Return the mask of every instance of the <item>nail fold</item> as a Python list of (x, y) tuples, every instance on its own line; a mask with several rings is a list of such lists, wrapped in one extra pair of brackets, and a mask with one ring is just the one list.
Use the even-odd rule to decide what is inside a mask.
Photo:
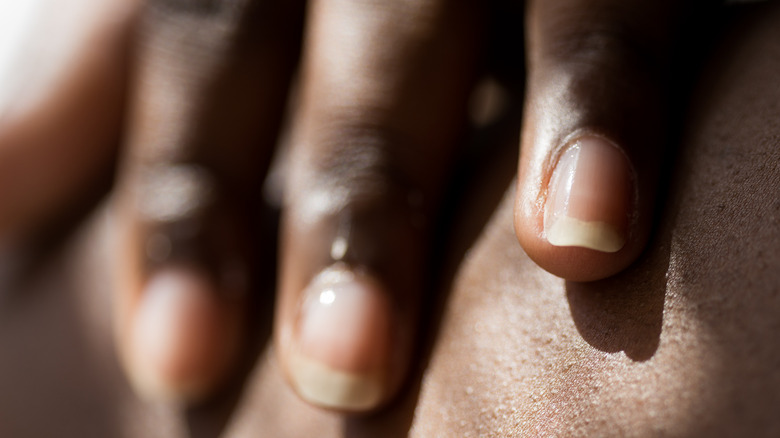
[(576, 140), (562, 153), (554, 170), (548, 188), (548, 198), (545, 206), (544, 227), (546, 238), (553, 246), (580, 247), (610, 253), (619, 251), (626, 244), (633, 206), (634, 180), (632, 169), (627, 157), (617, 146), (598, 136), (586, 136)]
[(392, 307), (386, 294), (381, 287), (368, 276), (356, 273), (340, 264), (324, 271), (314, 279), (304, 293), (301, 313), (299, 317), (295, 344), (288, 362), (292, 383), (302, 398), (316, 405), (333, 409), (351, 411), (364, 411), (377, 407), (385, 397), (387, 368), (391, 338)]

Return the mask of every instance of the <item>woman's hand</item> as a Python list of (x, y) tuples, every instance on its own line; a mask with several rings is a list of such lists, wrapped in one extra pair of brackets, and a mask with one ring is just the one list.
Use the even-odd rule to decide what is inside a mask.
[[(416, 343), (420, 306), (425, 295), (433, 223), (459, 136), (463, 131), (468, 95), (476, 75), (481, 13), (476, 4), (431, 1), (383, 4), (343, 1), (307, 4), (306, 30), (300, 75), (300, 94), (292, 125), (289, 178), (284, 204), (280, 283), (275, 335), (279, 358), (291, 384), (307, 401), (333, 409), (362, 411), (374, 409), (390, 400), (404, 381)], [(151, 1), (143, 19), (120, 187), (124, 236), (118, 288), (118, 343), (135, 384), (151, 397), (195, 399), (212, 390), (227, 373), (244, 336), (246, 300), (265, 279), (255, 279), (252, 214), (274, 145), (296, 56), (304, 5), (291, 2), (191, 2)]]
[[(343, 411), (371, 411), (391, 400), (405, 380), (417, 342), (421, 305), (431, 285), (431, 251), (444, 190), (467, 124), (466, 110), (487, 49), (485, 3), (432, 0), (387, 3), (355, 1), (311, 2), (149, 0), (142, 14), (135, 48), (117, 192), (121, 239), (115, 301), (118, 349), (136, 388), (150, 397), (192, 401), (213, 391), (229, 373), (245, 338), (247, 300), (274, 279), (258, 277), (258, 247), (272, 243), (258, 240), (260, 191), (275, 144), (303, 37), (298, 101), (292, 116), (290, 163), (283, 215), (275, 338), (282, 369), (300, 396), (315, 404)], [(529, 256), (552, 273), (573, 280), (592, 280), (612, 275), (630, 264), (644, 248), (650, 227), (659, 158), (666, 142), (665, 95), (672, 43), (685, 11), (675, 3), (557, 0), (528, 2), (526, 12), (528, 77), (515, 217), (516, 233)], [(67, 65), (96, 75), (82, 91), (62, 101), (71, 107), (91, 102), (82, 98), (105, 82), (107, 88), (89, 109), (101, 126), (82, 130), (91, 141), (77, 141), (83, 159), (51, 161), (69, 174), (45, 185), (36, 210), (11, 209), (22, 218), (6, 230), (40, 216), (94, 179), (76, 165), (98, 171), (107, 163), (122, 111), (123, 37), (107, 40), (107, 55), (92, 63)], [(116, 34), (126, 36), (133, 3), (116, 1), (116, 8), (87, 19), (89, 25), (110, 22)], [(40, 168), (50, 161), (40, 158), (19, 169)], [(68, 109), (53, 119), (62, 124), (76, 113)], [(83, 54), (94, 47), (79, 39)], [(26, 183), (14, 195), (23, 197)]]

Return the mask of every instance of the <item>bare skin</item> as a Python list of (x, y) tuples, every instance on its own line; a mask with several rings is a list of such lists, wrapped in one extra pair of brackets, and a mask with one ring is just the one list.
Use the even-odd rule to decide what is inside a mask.
[[(709, 9), (684, 2), (561, 0), (493, 3), (426, 0), (388, 4), (365, 2), (186, 1), (170, 0), (100, 2), (102, 10), (83, 0), (73, 11), (99, 11), (80, 20), (64, 17), (88, 36), (73, 39), (79, 49), (64, 78), (74, 77), (75, 92), (33, 105), (27, 124), (11, 118), (0, 130), (5, 191), (0, 236), (26, 235), (91, 186), (105, 190), (97, 175), (110, 168), (116, 137), (123, 137), (115, 189), (119, 241), (113, 287), (116, 341), (120, 359), (137, 391), (150, 399), (191, 403), (211, 396), (233, 375), (251, 332), (248, 307), (273, 286), (277, 291), (274, 336), (282, 369), (292, 387), (309, 403), (344, 412), (371, 412), (391, 402), (408, 377), (424, 332), (424, 306), (432, 299), (431, 272), (443, 259), (434, 245), (448, 225), (447, 194), (458, 181), (452, 166), (461, 161), (472, 88), (482, 72), (499, 76), (525, 92), (514, 225), (521, 246), (539, 266), (564, 279), (580, 281), (602, 279), (629, 267), (645, 247), (652, 223), (656, 192), (672, 109), (669, 101), (678, 43), (707, 29)], [(276, 142), (293, 74), (298, 74), (297, 100), (290, 115), (288, 178), (282, 208), (278, 278), (275, 283), (272, 227), (262, 220), (260, 192)], [(525, 85), (521, 69), (502, 71), (491, 51), (515, 65), (527, 62)], [(517, 29), (525, 21), (525, 35), (502, 35), (508, 29)], [(46, 135), (63, 131), (64, 145)], [(45, 118), (55, 102), (61, 105), (53, 117)], [(73, 41), (63, 32), (56, 41)]]
[(136, 10), (134, 1), (110, 1), (76, 0), (63, 11), (48, 0), (33, 0), (22, 4), (3, 2), (0, 7), (3, 17), (0, 52), (0, 200), (0, 247), (24, 239), (60, 218), (82, 200), (105, 192), (120, 139), (128, 67), (129, 25)]
[(261, 324), (257, 352), (244, 386), (185, 416), (175, 410), (140, 402), (126, 385), (112, 352), (106, 270), (115, 251), (116, 236), (103, 209), (26, 276), (5, 274), (0, 315), (0, 351), (7, 352), (0, 363), (0, 435), (20, 437), (51, 436), (265, 436), (274, 437), (325, 436), (777, 436), (780, 426), (775, 410), (780, 392), (779, 351), (776, 344), (780, 255), (777, 243), (777, 188), (780, 184), (777, 106), (780, 90), (776, 73), (780, 67), (780, 8), (776, 3), (751, 7), (731, 23), (703, 70), (685, 123), (665, 208), (647, 252), (636, 266), (609, 280), (587, 284), (568, 283), (543, 271), (513, 243), (511, 165), (493, 166), (469, 188), (446, 251), (450, 256), (442, 281), (441, 319), (429, 322), (434, 329), (419, 372), (401, 400), (378, 415), (349, 419), (305, 405), (284, 383), (275, 354), (268, 343), (270, 323)]

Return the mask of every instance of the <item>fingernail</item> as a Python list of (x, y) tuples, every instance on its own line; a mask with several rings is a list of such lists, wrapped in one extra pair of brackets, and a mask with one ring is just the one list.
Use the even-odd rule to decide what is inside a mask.
[(547, 240), (554, 246), (569, 246), (586, 248), (611, 253), (619, 251), (626, 243), (632, 211), (633, 175), (628, 159), (618, 147), (599, 137), (587, 136), (577, 140), (563, 152), (555, 168), (548, 187), (548, 199), (545, 207), (544, 228)]
[(386, 387), (386, 375), (391, 339), (391, 307), (387, 296), (375, 282), (365, 275), (355, 273), (344, 267), (334, 267), (324, 271), (314, 279), (304, 293), (304, 299), (298, 323), (297, 342), (292, 351), (289, 363), (291, 379), (299, 395), (310, 403), (327, 408), (350, 411), (364, 411), (377, 407), (384, 398)]
[(195, 401), (209, 392), (225, 371), (234, 354), (238, 335), (235, 322), (219, 298), (211, 281), (194, 269), (174, 268), (165, 268), (153, 274), (141, 296), (132, 327), (130, 376), (138, 394), (151, 400), (184, 402)]

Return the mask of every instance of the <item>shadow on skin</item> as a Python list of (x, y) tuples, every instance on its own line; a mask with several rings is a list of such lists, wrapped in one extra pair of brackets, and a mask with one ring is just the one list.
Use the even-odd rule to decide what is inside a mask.
[[(658, 348), (662, 331), (664, 304), (668, 289), (668, 281), (673, 234), (668, 227), (661, 227), (651, 238), (643, 255), (626, 270), (613, 277), (590, 283), (566, 282), (566, 293), (575, 326), (585, 341), (598, 350), (610, 353), (622, 351), (632, 360), (641, 362), (651, 359)], [(681, 210), (681, 204), (668, 196), (672, 183), (672, 175), (681, 175), (677, 165), (684, 151), (677, 147), (683, 136), (689, 129), (687, 108), (691, 99), (691, 92), (703, 70), (702, 62), (708, 57), (715, 46), (715, 37), (724, 23), (724, 17), (718, 15), (717, 10), (704, 9), (701, 19), (685, 28), (679, 37), (680, 42), (673, 56), (675, 68), (669, 83), (669, 144), (663, 152), (654, 222), (656, 227), (675, 222)]]
[[(421, 330), (423, 334), (409, 380), (400, 397), (383, 411), (367, 416), (357, 416), (344, 420), (344, 436), (348, 438), (371, 437), (407, 437), (413, 421), (424, 373), (427, 368), (457, 268), (482, 231), (503, 197), (502, 189), (508, 186), (516, 169), (517, 120), (519, 120), (519, 107), (510, 109), (494, 124), (475, 134), (472, 140), (475, 146), (462, 157), (461, 164), (454, 176), (437, 223), (446, 224), (434, 238), (433, 267), (430, 271), (427, 290), (433, 291), (423, 304)], [(474, 207), (467, 212), (462, 211), (463, 204)], [(451, 235), (454, 229), (459, 233), (458, 239), (453, 239)], [(458, 246), (447, 243), (457, 240)]]
[(255, 268), (251, 277), (255, 282), (251, 288), (246, 331), (246, 337), (238, 365), (223, 389), (203, 403), (187, 409), (184, 415), (190, 438), (217, 438), (223, 436), (236, 408), (243, 400), (250, 374), (257, 365), (263, 352), (270, 346), (276, 290), (275, 275), (277, 270), (276, 255), (279, 215), (278, 209), (264, 203), (253, 222), (260, 225), (261, 234), (255, 236), (253, 248), (261, 248), (258, 260), (252, 264)]
[(780, 325), (780, 121), (780, 2), (766, 2), (744, 7), (732, 16), (732, 25), (721, 41), (722, 49), (708, 66), (695, 98), (699, 110), (691, 121), (698, 129), (692, 131), (688, 142), (693, 146), (683, 154), (678, 175), (681, 185), (693, 188), (675, 201), (689, 207), (676, 218), (676, 229), (671, 242), (674, 257), (670, 266), (670, 287), (687, 292), (681, 298), (681, 305), (708, 335), (700, 344), (708, 353), (708, 391), (710, 406), (708, 418), (697, 430), (701, 436), (729, 435), (780, 436), (777, 411), (780, 401), (780, 352), (777, 341)]
[[(436, 223), (445, 225), (438, 228), (433, 241), (432, 268), (429, 273), (427, 290), (434, 291), (424, 300), (420, 330), (423, 334), (409, 380), (398, 399), (385, 409), (373, 415), (352, 417), (344, 420), (343, 430), (345, 438), (376, 437), (400, 438), (409, 436), (421, 390), (423, 376), (428, 367), (450, 292), (459, 267), (480, 235), (504, 196), (504, 190), (510, 183), (516, 171), (518, 135), (522, 99), (518, 96), (505, 96), (508, 100), (495, 120), (473, 131), (467, 141), (467, 146), (450, 181), (449, 187)], [(511, 84), (501, 84), (507, 87), (503, 92), (517, 93)], [(522, 81), (522, 73), (515, 71), (514, 80)], [(455, 231), (459, 236), (453, 238)]]
[(663, 311), (666, 292), (666, 269), (652, 269), (647, 266), (668, 266), (669, 256), (669, 240), (666, 236), (662, 241), (655, 239), (649, 244), (655, 249), (623, 274), (599, 281), (586, 283), (566, 282), (566, 294), (569, 304), (572, 318), (579, 333), (586, 342), (596, 349), (610, 353), (622, 351), (633, 361), (645, 361), (652, 358), (658, 348), (662, 329)]
[[(505, 195), (505, 191), (516, 174), (517, 168), (520, 121), (522, 117), (522, 96), (525, 77), (523, 38), (522, 13), (522, 6), (510, 3), (498, 4), (492, 14), (488, 37), (493, 51), (487, 54), (486, 69), (501, 84), (504, 102), (496, 103), (498, 112), (493, 120), (470, 133), (464, 151), (453, 174), (436, 223), (445, 224), (434, 237), (432, 261), (427, 290), (433, 291), (423, 303), (421, 329), (423, 334), (409, 380), (399, 399), (386, 409), (372, 416), (345, 419), (343, 430), (345, 438), (378, 437), (400, 438), (409, 436), (417, 409), (424, 376), (429, 367), (453, 284), (462, 264), (486, 227)], [(506, 56), (507, 52), (516, 56)]]
[(0, 416), (0, 437), (81, 436), (121, 436), (122, 421), (116, 410), (122, 386), (109, 368), (114, 364), (111, 350), (96, 348), (94, 341), (110, 337), (91, 323), (96, 304), (107, 304), (105, 298), (91, 296), (85, 287), (92, 277), (103, 279), (103, 272), (88, 271), (86, 259), (94, 257), (95, 248), (85, 248), (77, 242), (85, 230), (70, 228), (70, 232), (78, 236), (46, 243), (46, 250), (32, 251), (19, 263), (19, 269), (10, 269), (0, 279), (0, 292), (6, 299), (0, 301)]

